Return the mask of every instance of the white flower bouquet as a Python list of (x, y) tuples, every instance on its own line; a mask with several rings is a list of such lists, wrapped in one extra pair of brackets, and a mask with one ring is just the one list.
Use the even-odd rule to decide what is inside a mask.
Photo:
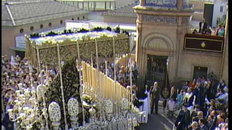
[(70, 98), (67, 105), (68, 105), (68, 111), (69, 115), (73, 116), (77, 116), (79, 113), (79, 101), (78, 103), (77, 99), (73, 98)]
[(49, 106), (48, 111), (50, 120), (54, 122), (56, 122), (60, 121), (61, 117), (60, 107), (58, 103), (54, 102), (52, 102)]
[(112, 101), (108, 99), (109, 100), (105, 100), (105, 109), (106, 113), (109, 113), (107, 114), (112, 113), (113, 113), (113, 102)]
[(128, 99), (124, 98), (121, 100), (122, 109), (124, 110), (128, 110), (129, 108), (129, 103)]

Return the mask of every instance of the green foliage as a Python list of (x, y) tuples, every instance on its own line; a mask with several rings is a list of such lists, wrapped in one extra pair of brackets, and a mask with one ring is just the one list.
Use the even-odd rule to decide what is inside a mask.
[(95, 27), (94, 26), (93, 31), (103, 31), (103, 28), (101, 27)]
[(120, 27), (116, 27), (115, 31), (116, 33), (120, 33)]
[(35, 38), (40, 37), (40, 34), (38, 33), (34, 33), (30, 34), (31, 39), (32, 38)]
[(111, 31), (112, 30), (111, 27), (108, 26), (106, 29), (106, 30)]
[(82, 28), (77, 32), (86, 33), (84, 32), (89, 32), (89, 30)]
[(51, 31), (45, 35), (48, 36), (53, 36), (58, 35), (58, 33)]

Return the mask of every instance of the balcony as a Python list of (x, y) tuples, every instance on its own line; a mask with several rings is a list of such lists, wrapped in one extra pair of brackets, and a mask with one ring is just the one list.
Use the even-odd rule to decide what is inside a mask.
[(224, 37), (210, 35), (198, 34), (186, 34), (184, 40), (184, 50), (199, 51), (210, 52), (223, 53), (224, 39)]

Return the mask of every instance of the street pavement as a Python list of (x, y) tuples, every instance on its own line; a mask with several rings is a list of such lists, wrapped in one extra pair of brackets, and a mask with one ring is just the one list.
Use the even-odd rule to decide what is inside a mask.
[[(165, 111), (163, 111), (163, 109), (161, 105), (159, 105), (158, 115), (154, 114), (154, 113), (149, 115), (148, 118), (148, 122), (143, 124), (140, 124), (140, 127), (136, 130), (174, 130), (175, 128), (174, 122), (175, 122), (177, 114), (177, 112), (175, 112), (174, 116), (172, 118), (168, 118), (166, 112), (167, 114), (167, 110)], [(159, 104), (161, 104), (160, 102)]]

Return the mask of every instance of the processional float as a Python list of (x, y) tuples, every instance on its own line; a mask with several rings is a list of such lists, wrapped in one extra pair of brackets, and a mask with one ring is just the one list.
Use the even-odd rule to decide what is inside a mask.
[[(39, 85), (36, 89), (30, 91), (23, 88), (20, 88), (17, 93), (19, 98), (15, 101), (18, 102), (12, 110), (9, 110), (10, 114), (12, 120), (18, 122), (21, 128), (34, 129), (33, 125), (36, 122), (40, 129), (66, 129), (64, 130), (73, 129), (84, 129), (82, 130), (103, 129), (107, 130), (110, 129), (114, 130), (130, 129), (134, 129), (134, 127), (138, 125), (138, 120), (141, 116), (141, 113), (138, 108), (135, 107), (132, 102), (132, 87), (128, 89), (121, 85), (116, 81), (116, 69), (114, 64), (114, 80), (110, 78), (99, 70), (98, 59), (98, 43), (95, 38), (96, 59), (97, 65), (97, 69), (93, 67), (93, 64), (89, 64), (81, 60), (80, 55), (79, 43), (80, 42), (76, 41), (77, 58), (75, 62), (76, 62), (76, 69), (79, 74), (79, 85), (77, 85), (79, 88), (79, 99), (74, 97), (69, 97), (68, 101), (65, 100), (65, 96), (63, 82), (62, 68), (63, 66), (60, 53), (60, 45), (56, 43), (58, 67), (58, 75), (60, 80), (61, 104), (55, 101), (51, 101), (50, 104), (47, 104), (47, 98), (45, 94), (49, 92), (48, 89), (48, 85), (43, 84)], [(39, 48), (35, 48), (36, 55), (37, 59), (37, 66), (39, 71), (42, 69), (41, 64), (40, 52)], [(113, 44), (113, 50), (114, 62), (115, 64), (115, 37), (112, 38)], [(82, 119), (82, 124), (81, 126), (78, 120), (78, 115), (81, 113)], [(131, 66), (130, 69), (130, 85), (132, 85), (132, 77)], [(86, 123), (86, 114), (89, 114), (89, 119)], [(27, 100), (31, 101), (29, 107)], [(43, 105), (38, 105), (41, 101)], [(17, 111), (22, 108), (24, 109), (21, 111)], [(28, 98), (31, 93), (32, 97)], [(34, 49), (30, 48), (29, 50), (31, 51)], [(107, 71), (107, 63), (106, 65), (106, 73)], [(63, 109), (63, 113), (61, 113), (61, 109)], [(61, 126), (63, 120), (64, 124)], [(21, 122), (19, 123), (19, 119)], [(70, 124), (68, 120), (71, 122)]]

